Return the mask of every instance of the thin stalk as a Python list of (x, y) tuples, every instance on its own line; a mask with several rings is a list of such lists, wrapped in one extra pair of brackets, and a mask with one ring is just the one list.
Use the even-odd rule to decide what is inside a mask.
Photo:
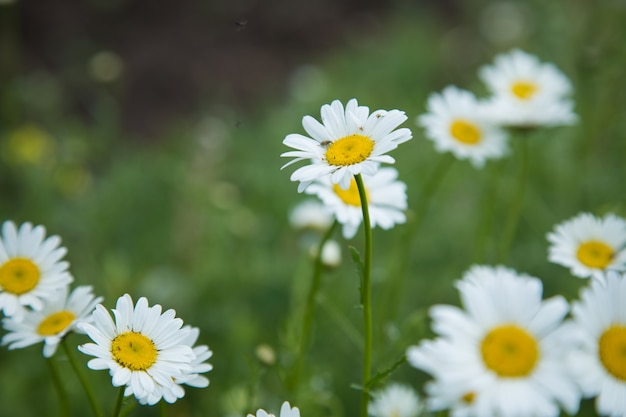
[(98, 404), (92, 388), (89, 382), (78, 363), (67, 343), (66, 338), (62, 339), (61, 344), (71, 365), (78, 377), (88, 398), (91, 407), (93, 412), (96, 417), (104, 417), (104, 416)]
[(517, 178), (516, 190), (512, 200), (507, 221), (504, 227), (503, 237), (499, 259), (500, 263), (505, 263), (508, 259), (519, 221), (524, 199), (527, 181), (528, 181), (529, 162), (528, 137), (523, 137), (519, 139), (520, 145), (520, 160)]
[(301, 329), (302, 329), (296, 362), (291, 379), (291, 388), (296, 391), (299, 383), (300, 375), (302, 368), (311, 339), (312, 327), (317, 297), (321, 282), (322, 273), (324, 268), (322, 256), (323, 248), (334, 232), (339, 222), (335, 220), (323, 236), (319, 244), (315, 255), (314, 270), (306, 302)]
[(113, 411), (112, 417), (119, 417), (123, 402), (124, 396), (125, 386), (121, 386), (118, 390), (118, 394), (117, 395), (116, 400)]
[(363, 389), (361, 399), (361, 417), (367, 417), (368, 413), (369, 392), (366, 388), (371, 376), (372, 348), (373, 342), (372, 316), (371, 295), (371, 275), (372, 253), (372, 234), (366, 190), (361, 175), (358, 174), (354, 176), (359, 193), (363, 216), (363, 222), (365, 237), (365, 250), (363, 264), (361, 286), (361, 295), (363, 307), (364, 331), (364, 351), (362, 385)]
[(66, 391), (63, 385), (58, 366), (56, 360), (53, 355), (52, 357), (46, 359), (47, 364), (56, 390), (59, 398), (60, 416), (69, 416), (69, 405), (68, 396)]

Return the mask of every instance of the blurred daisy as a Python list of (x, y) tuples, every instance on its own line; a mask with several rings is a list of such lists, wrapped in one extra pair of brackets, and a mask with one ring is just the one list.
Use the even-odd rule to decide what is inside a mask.
[(411, 365), (433, 374), (435, 381), (426, 387), (429, 394), (427, 402), (429, 410), (451, 409), (451, 416), (499, 417), (520, 416), (555, 417), (560, 413), (559, 404), (571, 415), (578, 410), (580, 395), (577, 387), (566, 372), (560, 335), (557, 330), (568, 310), (568, 303), (560, 296), (542, 301), (542, 285), (539, 279), (519, 274), (505, 267), (473, 266), (457, 284), (465, 310), (452, 306), (434, 306), (430, 312), (433, 322), (433, 329), (440, 337), (434, 341), (428, 341), (408, 348), (407, 359)]
[(499, 159), (507, 153), (507, 135), (503, 130), (484, 120), (481, 114), (480, 106), (473, 94), (467, 91), (461, 90), (453, 86), (449, 86), (440, 94), (433, 94), (429, 97), (427, 107), (428, 113), (418, 116), (417, 123), (426, 128), (426, 137), (434, 142), (436, 150), (440, 152), (451, 152), (456, 158), (467, 159), (477, 168), (481, 168), (487, 159)]
[(330, 227), (334, 220), (332, 215), (325, 206), (318, 201), (312, 199), (308, 199), (301, 202), (293, 208), (289, 214), (289, 221), (292, 227), (296, 229), (309, 229), (318, 230), (324, 232)]
[(142, 397), (138, 399), (141, 404), (156, 404), (162, 397), (167, 403), (172, 403), (184, 396), (185, 392), (182, 384), (197, 388), (204, 388), (209, 386), (209, 380), (205, 376), (201, 375), (212, 370), (213, 366), (205, 361), (211, 358), (213, 352), (205, 345), (194, 346), (199, 336), (199, 329), (195, 327), (186, 326), (182, 329), (187, 333), (183, 338), (183, 343), (191, 347), (195, 356), (191, 363), (191, 370), (184, 373), (180, 376), (174, 378), (175, 385), (165, 387), (157, 383), (155, 389), (147, 392), (147, 396)]
[(376, 110), (370, 116), (368, 106), (359, 106), (356, 99), (350, 99), (345, 108), (338, 99), (321, 107), (322, 124), (309, 115), (304, 117), (302, 123), (305, 130), (311, 137), (295, 134), (288, 134), (282, 143), (297, 150), (283, 153), (282, 157), (295, 157), (282, 168), (303, 160), (310, 160), (311, 164), (298, 168), (291, 176), (291, 181), (300, 181), (297, 192), (302, 192), (313, 180), (328, 177), (333, 184), (339, 184), (342, 189), (348, 189), (353, 176), (361, 173), (372, 176), (377, 170), (380, 163), (395, 163), (394, 159), (386, 153), (394, 149), (400, 144), (411, 139), (412, 133), (408, 128), (395, 129), (407, 119), (404, 112), (397, 110)]
[(44, 300), (53, 296), (55, 292), (64, 288), (74, 280), (67, 270), (69, 266), (68, 262), (61, 260), (68, 250), (60, 245), (61, 239), (56, 235), (45, 238), (45, 228), (41, 226), (33, 227), (31, 223), (23, 223), (18, 230), (13, 222), (7, 220), (2, 227), (2, 235), (0, 239), (0, 308), (7, 317), (15, 316), (18, 321), (24, 313), (22, 306), (28, 306), (35, 310), (41, 310), (44, 305)]
[(572, 124), (578, 119), (573, 110), (573, 103), (569, 98), (572, 88), (568, 79), (552, 63), (542, 63), (534, 56), (516, 49), (506, 54), (497, 56), (493, 65), (483, 67), (480, 71), (479, 75), (493, 96), (485, 105), (485, 113), (493, 122), (509, 126), (520, 127), (551, 126)]
[(580, 300), (573, 302), (571, 326), (573, 337), (571, 341), (576, 347), (568, 356), (568, 366), (586, 397), (596, 397), (595, 403), (597, 414), (615, 417), (626, 416), (626, 276), (616, 272), (608, 272), (605, 285), (597, 281), (592, 281), (590, 286), (582, 290)]
[(626, 220), (609, 213), (603, 218), (598, 218), (589, 213), (581, 213), (575, 217), (557, 225), (552, 232), (548, 233), (547, 238), (551, 244), (549, 248), (549, 260), (553, 262), (569, 268), (572, 274), (581, 278), (587, 278), (591, 276), (601, 279), (603, 271), (612, 270), (626, 270)]
[[(290, 406), (289, 402), (286, 401), (282, 404), (280, 412), (279, 417), (300, 417), (300, 412), (298, 408)], [(256, 411), (256, 415), (248, 414), (247, 417), (275, 417), (275, 415), (267, 413), (264, 409), (260, 409)]]
[[(393, 168), (382, 168), (373, 176), (363, 176), (363, 182), (366, 189), (371, 226), (373, 228), (377, 225), (386, 230), (391, 228), (396, 224), (404, 223), (407, 219), (403, 211), (407, 208), (406, 184), (397, 180), (398, 172)], [(343, 236), (348, 239), (354, 237), (363, 218), (360, 198), (355, 179), (351, 179), (348, 189), (343, 189), (337, 184), (333, 184), (328, 177), (317, 180), (306, 189), (306, 193), (317, 195), (343, 226)]]
[(373, 400), (369, 403), (368, 410), (369, 415), (373, 417), (416, 417), (419, 413), (421, 408), (419, 398), (413, 389), (407, 386), (399, 384), (391, 384), (383, 390), (379, 391), (373, 393)]
[(126, 294), (117, 300), (116, 308), (112, 310), (115, 316), (115, 321), (101, 304), (97, 305), (93, 315), (93, 324), (81, 323), (77, 326), (88, 335), (95, 343), (88, 343), (77, 347), (81, 352), (96, 357), (88, 362), (88, 368), (96, 370), (109, 369), (113, 386), (127, 386), (123, 395), (128, 396), (132, 394), (140, 401), (151, 405), (159, 401), (161, 397), (170, 403), (181, 397), (166, 395), (172, 392), (180, 392), (180, 388), (175, 381), (179, 378), (185, 378), (185, 373), (194, 373), (192, 363), (196, 357), (188, 343), (189, 331), (182, 328), (183, 323), (181, 319), (175, 317), (175, 311), (171, 309), (164, 312), (159, 304), (149, 308), (147, 298), (141, 297), (134, 306), (130, 296)]
[[(322, 249), (321, 260), (323, 265), (329, 268), (334, 268), (338, 267), (341, 263), (342, 258), (341, 255), (341, 248), (338, 242), (334, 240), (328, 240), (324, 245)], [(313, 260), (317, 258), (318, 248), (319, 244), (315, 245), (311, 245), (309, 249), (309, 254)]]
[(44, 341), (43, 357), (51, 357), (55, 352), (59, 343), (66, 334), (71, 331), (77, 331), (77, 323), (91, 320), (91, 315), (96, 305), (102, 301), (103, 297), (95, 297), (92, 293), (92, 286), (81, 286), (74, 289), (69, 296), (67, 287), (55, 293), (53, 297), (47, 299), (42, 309), (38, 311), (26, 311), (21, 321), (13, 317), (3, 319), (3, 326), (8, 333), (2, 338), (2, 345), (8, 345), (9, 349), (23, 348)]

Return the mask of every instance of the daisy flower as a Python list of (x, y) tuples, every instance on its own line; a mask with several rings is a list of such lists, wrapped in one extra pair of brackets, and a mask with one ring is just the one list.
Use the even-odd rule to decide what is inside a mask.
[(370, 115), (368, 106), (359, 106), (356, 99), (351, 99), (344, 108), (343, 104), (337, 100), (322, 106), (321, 111), (322, 124), (309, 115), (304, 117), (302, 123), (305, 130), (311, 137), (298, 134), (288, 134), (282, 143), (297, 150), (282, 153), (282, 157), (295, 157), (280, 169), (303, 160), (310, 160), (311, 164), (298, 168), (291, 176), (291, 181), (300, 181), (298, 192), (302, 192), (314, 180), (328, 176), (333, 184), (339, 184), (342, 189), (348, 189), (352, 176), (362, 173), (372, 176), (377, 170), (380, 163), (394, 163), (395, 159), (385, 154), (413, 137), (408, 127), (394, 130), (408, 118), (401, 110), (376, 110)]
[(61, 260), (68, 250), (60, 245), (61, 239), (56, 235), (45, 238), (45, 229), (42, 225), (33, 227), (31, 223), (23, 223), (18, 230), (15, 224), (10, 221), (5, 221), (2, 227), (2, 235), (0, 239), (0, 308), (7, 317), (14, 316), (19, 320), (24, 313), (23, 306), (28, 306), (35, 310), (41, 310), (44, 304), (44, 300), (53, 296), (55, 292), (69, 285), (74, 280), (67, 270), (69, 266), (68, 262)]
[(324, 232), (330, 227), (334, 220), (332, 215), (323, 204), (316, 200), (312, 199), (308, 199), (301, 202), (293, 208), (289, 214), (289, 223), (296, 229), (309, 229), (318, 230)]
[(559, 296), (543, 301), (541, 280), (501, 267), (473, 266), (457, 284), (464, 309), (452, 306), (434, 306), (430, 312), (433, 322), (433, 329), (439, 336), (437, 340), (424, 342), (407, 350), (407, 359), (411, 365), (432, 374), (436, 379), (425, 388), (429, 396), (427, 403), (429, 410), (440, 410), (450, 408), (452, 417), (502, 417), (519, 416), (556, 417), (560, 413), (559, 404), (571, 415), (577, 411), (580, 398), (579, 390), (566, 372), (559, 329), (569, 307), (564, 298)]
[[(406, 217), (403, 211), (407, 208), (406, 186), (403, 182), (396, 180), (398, 173), (394, 168), (382, 168), (373, 176), (362, 176), (366, 192), (372, 229), (377, 225), (386, 230), (406, 221)], [(348, 189), (343, 189), (337, 184), (333, 184), (329, 178), (322, 178), (317, 180), (306, 189), (306, 193), (317, 195), (343, 226), (343, 234), (345, 238), (350, 239), (355, 235), (363, 218), (360, 198), (356, 182), (352, 177)]]
[(53, 297), (47, 299), (42, 309), (38, 311), (26, 311), (21, 321), (13, 317), (3, 319), (3, 326), (8, 333), (2, 338), (2, 345), (8, 345), (9, 349), (23, 348), (44, 341), (43, 354), (46, 358), (53, 356), (59, 343), (68, 332), (73, 331), (81, 333), (77, 327), (78, 323), (89, 321), (96, 305), (104, 299), (93, 295), (91, 286), (81, 286), (74, 289), (69, 296), (67, 287), (55, 293)]
[(427, 105), (428, 113), (422, 115), (417, 118), (417, 123), (426, 129), (426, 137), (434, 142), (436, 150), (440, 152), (451, 152), (456, 158), (469, 160), (475, 168), (482, 168), (487, 159), (498, 159), (504, 156), (508, 150), (506, 133), (498, 127), (486, 121), (482, 116), (481, 107), (473, 94), (467, 91), (461, 90), (453, 86), (449, 86), (440, 93), (433, 94), (429, 97)]
[(609, 213), (603, 218), (598, 218), (589, 213), (581, 213), (575, 217), (556, 225), (553, 231), (547, 234), (547, 239), (551, 244), (549, 248), (549, 261), (570, 268), (571, 274), (581, 278), (588, 278), (592, 276), (602, 279), (602, 273), (608, 270), (626, 270), (626, 220)]
[(369, 403), (368, 410), (369, 415), (373, 417), (415, 417), (421, 412), (421, 405), (418, 397), (414, 390), (407, 386), (399, 384), (391, 384), (383, 390), (379, 391), (373, 393), (373, 400)]
[(480, 77), (494, 96), (485, 104), (486, 113), (495, 123), (518, 127), (552, 126), (573, 124), (578, 118), (573, 110), (573, 103), (569, 98), (572, 88), (568, 79), (552, 63), (542, 63), (534, 56), (520, 50), (516, 49), (506, 54), (497, 56), (493, 65), (483, 67), (479, 73)]
[(196, 357), (192, 348), (189, 344), (189, 330), (182, 329), (183, 321), (175, 316), (175, 311), (171, 309), (162, 313), (162, 307), (157, 304), (149, 308), (147, 298), (141, 297), (134, 306), (130, 296), (126, 294), (117, 300), (116, 307), (113, 311), (115, 320), (100, 303), (92, 314), (93, 324), (81, 323), (77, 326), (88, 335), (95, 343), (87, 343), (77, 347), (81, 352), (96, 357), (88, 362), (88, 368), (95, 370), (103, 370), (108, 369), (112, 377), (113, 386), (126, 386), (124, 396), (134, 395), (140, 401), (152, 405), (162, 397), (170, 403), (181, 397), (167, 395), (167, 393), (181, 391), (176, 382), (176, 378), (185, 378), (185, 374), (194, 372), (192, 364)]
[[(291, 407), (289, 402), (286, 401), (282, 404), (280, 412), (279, 417), (300, 417), (300, 410), (296, 407)], [(256, 411), (256, 415), (248, 414), (247, 417), (275, 417), (275, 415), (268, 413), (262, 409)]]
[(568, 357), (569, 368), (586, 397), (596, 397), (595, 406), (598, 414), (614, 417), (626, 416), (626, 408), (626, 275), (611, 271), (607, 275), (605, 284), (594, 280), (589, 287), (582, 290), (580, 300), (573, 302), (572, 309), (571, 332), (573, 336), (571, 341), (576, 347)]
[(169, 403), (173, 403), (178, 399), (183, 397), (185, 392), (182, 384), (197, 388), (204, 388), (209, 386), (209, 380), (205, 376), (199, 375), (213, 370), (213, 366), (205, 361), (211, 358), (213, 352), (205, 345), (194, 346), (199, 336), (199, 329), (195, 327), (186, 326), (182, 329), (187, 333), (183, 338), (183, 343), (191, 347), (195, 356), (191, 363), (191, 370), (186, 372), (180, 376), (174, 378), (175, 385), (165, 387), (157, 383), (155, 389), (147, 392), (147, 395), (138, 399), (141, 404), (155, 404), (162, 398)]

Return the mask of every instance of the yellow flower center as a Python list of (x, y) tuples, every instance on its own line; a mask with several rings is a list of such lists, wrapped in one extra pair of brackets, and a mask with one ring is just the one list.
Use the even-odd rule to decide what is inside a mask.
[(0, 285), (3, 291), (17, 295), (20, 295), (28, 292), (35, 288), (40, 279), (40, 269), (30, 259), (17, 257), (19, 258), (12, 258), (0, 266)]
[[(346, 190), (342, 189), (338, 184), (333, 184), (333, 190), (340, 199), (346, 204), (361, 207), (361, 201), (358, 189), (356, 182), (354, 178), (352, 178), (348, 189)], [(369, 193), (366, 187), (366, 197), (369, 202)]]
[(367, 136), (357, 134), (353, 134), (334, 141), (328, 147), (325, 155), (327, 160), (330, 165), (345, 166), (356, 164), (364, 161), (369, 157), (373, 150), (374, 146), (374, 142)]
[(538, 344), (535, 338), (525, 330), (513, 324), (495, 327), (486, 335), (481, 344), (481, 352), (483, 360), (487, 368), (493, 371), (500, 377), (521, 377), (529, 375), (535, 367), (539, 357), (539, 349)]
[(482, 132), (478, 126), (468, 121), (459, 119), (453, 122), (450, 127), (450, 134), (458, 141), (464, 144), (470, 145), (474, 145), (480, 142), (482, 137)]
[(602, 334), (599, 340), (599, 353), (600, 359), (607, 372), (623, 382), (626, 382), (626, 326), (622, 325), (612, 325)]
[(468, 391), (468, 392), (464, 394), (461, 398), (462, 401), (467, 404), (471, 404), (475, 401), (476, 397), (476, 393), (473, 391)]
[(578, 247), (577, 254), (578, 260), (586, 266), (592, 268), (605, 269), (611, 262), (614, 255), (614, 249), (604, 242), (592, 240), (590, 241), (584, 242)]
[(158, 353), (153, 341), (141, 333), (131, 331), (121, 334), (115, 337), (112, 342), (111, 351), (113, 358), (117, 363), (124, 367), (134, 371), (144, 371), (150, 368), (156, 361)]
[(536, 94), (539, 89), (536, 84), (528, 81), (517, 81), (511, 85), (511, 92), (518, 98), (522, 100), (529, 100)]
[(64, 330), (73, 322), (76, 317), (71, 311), (63, 310), (52, 314), (48, 316), (43, 320), (42, 320), (37, 328), (37, 333), (43, 336), (49, 336), (57, 334)]

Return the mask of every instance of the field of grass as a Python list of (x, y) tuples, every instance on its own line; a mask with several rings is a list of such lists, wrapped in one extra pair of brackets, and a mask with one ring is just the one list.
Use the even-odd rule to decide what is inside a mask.
[[(186, 389), (186, 397), (167, 407), (167, 416), (243, 416), (261, 407), (276, 412), (284, 399), (300, 407), (304, 417), (357, 415), (361, 372), (361, 321), (357, 275), (347, 247), (363, 248), (362, 231), (350, 242), (337, 235), (344, 259), (340, 267), (324, 272), (312, 339), (303, 374), (303, 388), (296, 398), (284, 382), (297, 347), (302, 309), (312, 272), (312, 263), (302, 243), (308, 238), (288, 225), (288, 211), (305, 198), (288, 179), (294, 168), (282, 170), (285, 134), (304, 133), (300, 120), (308, 114), (318, 118), (321, 104), (354, 97), (372, 109), (401, 109), (407, 113), (414, 139), (392, 152), (402, 181), (408, 185), (408, 222), (389, 231), (374, 229), (373, 254), (374, 371), (387, 369), (402, 357), (407, 347), (432, 334), (427, 313), (432, 304), (460, 304), (454, 283), (473, 263), (502, 264), (543, 279), (544, 296), (560, 294), (572, 300), (587, 282), (571, 276), (565, 268), (548, 262), (546, 234), (558, 223), (586, 210), (599, 216), (611, 212), (626, 218), (625, 190), (626, 122), (626, 91), (624, 87), (626, 11), (623, 1), (473, 2), (461, 15), (444, 22), (408, 2), (398, 2), (376, 35), (349, 34), (335, 49), (311, 58), (310, 65), (296, 69), (282, 96), (268, 91), (250, 113), (212, 103), (173, 124), (151, 143), (132, 140), (121, 130), (115, 98), (103, 89), (86, 122), (70, 113), (53, 78), (44, 74), (23, 74), (7, 81), (0, 93), (0, 219), (46, 225), (47, 233), (61, 235), (76, 285), (92, 285), (109, 309), (124, 292), (176, 310), (178, 316), (201, 330), (199, 342), (210, 346), (214, 353), (208, 389)], [(540, 129), (515, 138), (510, 156), (476, 171), (467, 161), (452, 160), (436, 152), (414, 121), (424, 110), (428, 95), (452, 84), (486, 95), (476, 71), (514, 46), (556, 64), (572, 81), (579, 122), (573, 126)], [(17, 350), (0, 349), (0, 416), (57, 416), (57, 400), (39, 345)], [(503, 229), (514, 199), (520, 141), (528, 141), (530, 168), (519, 222), (510, 250), (503, 252)], [(60, 352), (59, 360), (72, 398), (73, 416), (90, 415), (78, 381)], [(86, 369), (103, 404), (112, 403), (117, 393), (107, 372)], [(384, 381), (402, 381), (420, 391), (428, 376), (404, 363)], [(511, 32), (496, 2), (522, 21), (520, 32)], [(137, 407), (128, 415), (155, 416), (163, 411), (158, 407)], [(258, 348), (274, 352), (275, 361), (260, 360)], [(594, 415), (592, 402), (584, 402), (580, 415)], [(70, 344), (86, 343), (86, 336), (69, 335)], [(88, 358), (77, 351), (78, 360), (85, 364)]]

